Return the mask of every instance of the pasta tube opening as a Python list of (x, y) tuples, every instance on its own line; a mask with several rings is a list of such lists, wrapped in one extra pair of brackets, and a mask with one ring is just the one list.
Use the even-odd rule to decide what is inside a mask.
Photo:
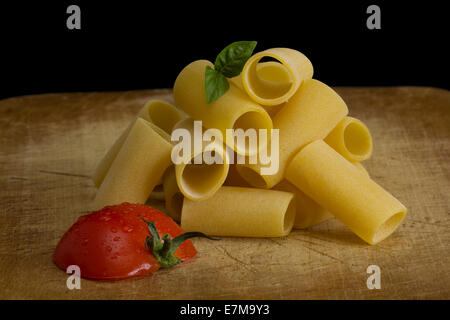
[(94, 209), (100, 209), (107, 205), (119, 204), (123, 202), (140, 203), (145, 203), (155, 187), (160, 181), (165, 170), (170, 166), (172, 146), (170, 142), (170, 136), (157, 126), (141, 118), (137, 118), (113, 162), (102, 183), (98, 191), (94, 200)]
[[(268, 114), (255, 111), (251, 111), (243, 114), (236, 119), (233, 126), (233, 130), (242, 129), (245, 133), (248, 129), (255, 130), (256, 137), (260, 129), (266, 129), (272, 126), (272, 122)], [(248, 154), (252, 155), (257, 153), (261, 148), (265, 148), (267, 144), (262, 145), (259, 140), (257, 144), (250, 144), (249, 139), (241, 140), (239, 138), (237, 142), (244, 141), (244, 144), (240, 143), (235, 143), (235, 149), (237, 153), (242, 154)], [(270, 134), (270, 130), (267, 131), (266, 141), (268, 141)]]
[(380, 225), (372, 237), (371, 244), (375, 244), (383, 240), (396, 230), (395, 229), (399, 226), (403, 219), (406, 214), (406, 210), (402, 210), (392, 216)]
[(186, 197), (192, 200), (202, 200), (208, 198), (220, 188), (225, 180), (228, 172), (229, 164), (189, 164), (176, 167), (180, 170), (180, 175), (177, 175), (179, 188)]
[(284, 215), (283, 224), (283, 234), (286, 235), (292, 230), (295, 221), (296, 215), (296, 205), (295, 198), (292, 198), (292, 199), (289, 203), (288, 207)]
[(286, 173), (286, 179), (288, 180), (321, 206), (330, 212), (363, 240), (370, 244), (375, 244), (384, 239), (396, 230), (405, 215), (407, 210), (403, 204), (352, 164), (322, 140), (318, 140), (301, 149), (290, 163)]
[[(236, 85), (231, 84), (228, 90), (218, 99), (211, 103), (207, 104), (204, 86), (205, 80), (205, 70), (207, 66), (214, 66), (211, 62), (204, 60), (198, 60), (191, 63), (180, 72), (176, 80), (173, 88), (173, 92), (175, 104), (195, 120), (201, 120), (203, 126), (207, 129), (218, 129), (221, 133), (223, 137), (227, 137), (227, 129), (231, 129), (243, 126), (257, 130), (260, 129), (267, 129), (268, 133), (273, 127), (272, 120), (264, 108), (253, 101), (240, 89)], [(251, 151), (244, 148), (237, 148), (237, 144), (233, 144), (231, 147), (240, 154), (248, 156), (256, 154), (257, 148), (252, 148)], [(260, 145), (258, 149), (265, 146)]]
[(161, 100), (149, 100), (141, 110), (138, 115), (138, 116), (148, 120), (156, 125), (166, 132), (166, 133), (171, 134), (173, 128), (176, 123), (186, 117), (181, 111), (171, 104), (165, 101)]
[[(172, 132), (165, 130), (169, 127), (163, 123), (165, 120), (167, 124), (167, 118), (173, 119), (170, 121), (174, 121), (180, 117), (184, 117), (183, 113), (167, 102), (160, 100), (149, 100), (141, 109), (138, 113), (136, 118), (131, 122), (121, 135), (114, 143), (97, 165), (94, 171), (92, 178), (96, 187), (99, 188), (121, 148), (125, 140), (129, 134), (132, 127), (138, 118), (141, 118), (153, 124), (153, 129), (166, 140), (170, 141), (170, 136), (167, 135)], [(164, 115), (156, 115), (151, 118), (150, 111), (155, 108)], [(171, 114), (178, 111), (179, 115)], [(169, 111), (171, 115), (167, 115)]]
[[(213, 143), (203, 140), (197, 145), (195, 140), (196, 136), (195, 132), (198, 130), (198, 134), (204, 134), (203, 128), (191, 118), (186, 118), (179, 122), (174, 126), (174, 130), (182, 129), (187, 135), (181, 140), (188, 143), (187, 150), (183, 150), (183, 157), (181, 162), (175, 161), (175, 171), (176, 181), (179, 189), (184, 196), (194, 201), (203, 200), (213, 195), (223, 184), (227, 176), (229, 168), (229, 163), (228, 154), (222, 141), (214, 139)], [(188, 152), (185, 157), (184, 151)]]
[(363, 123), (356, 122), (352, 122), (347, 125), (344, 131), (344, 144), (349, 153), (356, 157), (365, 157), (371, 153), (372, 147), (371, 139), (370, 134), (366, 127), (361, 124)]
[[(292, 84), (292, 78), (287, 68), (281, 63), (277, 61), (272, 61), (262, 62), (260, 61), (256, 67), (257, 76), (264, 80), (273, 82), (278, 83)], [(262, 60), (265, 58), (261, 59)]]
[(185, 198), (183, 204), (181, 220), (181, 227), (186, 231), (200, 231), (211, 235), (224, 236), (253, 237), (277, 237), (286, 236), (291, 230), (293, 226), (295, 218), (296, 203), (291, 192), (250, 188), (224, 186), (217, 191), (213, 196), (204, 201), (192, 201)]
[[(272, 85), (277, 86), (288, 86), (292, 85), (292, 79), (290, 74), (286, 67), (278, 61), (274, 61), (262, 62), (260, 61), (256, 67), (257, 76), (264, 80), (268, 84), (272, 82)], [(284, 103), (280, 103), (282, 104), (267, 106), (262, 106), (272, 118), (283, 107)], [(245, 91), (242, 82), (242, 74), (230, 79), (233, 84), (243, 91)]]
[(372, 142), (372, 138), (369, 130), (365, 124), (359, 120), (355, 118), (347, 116), (334, 128), (324, 140), (328, 144), (348, 160), (353, 162), (367, 160), (371, 156), (373, 147)]
[[(267, 188), (271, 188), (283, 180), (286, 168), (293, 157), (301, 148), (312, 141), (325, 138), (340, 122), (348, 114), (348, 109), (345, 103), (342, 99), (334, 90), (318, 80), (312, 79), (307, 79), (302, 85), (295, 94), (283, 107), (276, 115), (273, 120), (273, 124), (274, 128), (279, 129), (279, 152), (278, 171), (273, 174), (264, 174), (262, 169), (268, 166), (260, 162), (253, 164), (246, 164), (238, 165), (238, 167), (244, 166), (253, 170), (254, 174), (241, 170), (243, 178), (247, 180), (252, 186), (262, 187), (261, 179), (265, 181)], [(255, 174), (263, 175), (260, 179), (254, 178)], [(247, 175), (250, 179), (246, 179)]]
[[(249, 59), (244, 67), (242, 74), (243, 87), (249, 96), (255, 101), (263, 105), (277, 105), (287, 101), (297, 90), (304, 79), (311, 79), (313, 74), (313, 68), (311, 63), (308, 58), (301, 53), (295, 50), (284, 48), (273, 48), (258, 53), (254, 55)], [(269, 57), (279, 61), (285, 67), (289, 74), (289, 78), (293, 80), (288, 82), (272, 81), (268, 81), (258, 74), (258, 64), (264, 57)]]

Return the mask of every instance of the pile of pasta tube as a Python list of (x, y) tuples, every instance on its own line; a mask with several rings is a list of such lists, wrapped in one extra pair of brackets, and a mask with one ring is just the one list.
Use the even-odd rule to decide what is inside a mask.
[[(376, 244), (394, 232), (405, 216), (407, 210), (397, 199), (371, 179), (361, 162), (370, 158), (372, 151), (372, 139), (368, 128), (362, 121), (348, 115), (347, 105), (335, 91), (325, 84), (313, 78), (313, 67), (309, 59), (298, 51), (286, 48), (273, 48), (255, 54), (248, 59), (240, 75), (230, 79), (230, 89), (214, 102), (207, 104), (204, 87), (205, 67), (214, 65), (206, 60), (195, 61), (186, 66), (177, 77), (173, 90), (174, 104), (160, 100), (149, 100), (99, 163), (92, 177), (98, 189), (94, 202), (95, 209), (124, 202), (145, 203), (150, 198), (164, 200), (167, 214), (180, 223), (184, 231), (197, 231), (217, 236), (260, 237), (278, 237), (288, 235), (292, 229), (307, 228), (335, 217), (367, 243)], [(195, 160), (185, 164), (173, 164), (170, 157), (175, 144), (171, 140), (171, 133), (178, 128), (194, 131), (194, 120), (202, 120), (203, 130), (217, 128), (225, 137), (227, 129), (279, 129), (279, 168), (275, 174), (265, 175), (260, 172), (268, 163), (240, 164), (229, 163), (229, 153), (246, 157), (259, 153), (260, 149), (226, 144), (225, 140), (203, 145), (188, 156), (193, 160), (204, 152), (214, 152), (224, 160), (222, 164), (195, 164)], [(263, 62), (268, 57), (271, 61)]]

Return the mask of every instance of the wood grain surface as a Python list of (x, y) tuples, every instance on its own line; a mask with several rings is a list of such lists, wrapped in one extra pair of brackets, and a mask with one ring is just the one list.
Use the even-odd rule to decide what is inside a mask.
[[(417, 87), (365, 88), (337, 87), (338, 91), (347, 103), (352, 115), (364, 121), (372, 131), (374, 142), (373, 158), (364, 162), (373, 179), (386, 188), (408, 207), (409, 212), (404, 222), (392, 236), (374, 247), (366, 244), (335, 219), (306, 230), (296, 230), (284, 238), (260, 239), (226, 238), (219, 242), (197, 239), (193, 240), (199, 252), (196, 259), (168, 270), (161, 270), (150, 276), (117, 281), (103, 281), (81, 280), (81, 290), (68, 290), (66, 284), (67, 274), (55, 266), (51, 258), (58, 240), (80, 215), (88, 213), (96, 190), (90, 178), (96, 163), (131, 120), (146, 100), (153, 98), (171, 99), (171, 90), (156, 90), (104, 93), (51, 94), (20, 97), (0, 101), (0, 299), (312, 299), (450, 299), (450, 92), (440, 89)], [(366, 267), (374, 264), (381, 268), (381, 290), (368, 290)]]

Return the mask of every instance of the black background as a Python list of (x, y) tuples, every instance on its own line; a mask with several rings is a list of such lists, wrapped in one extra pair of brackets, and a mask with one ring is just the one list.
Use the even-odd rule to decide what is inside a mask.
[[(192, 1), (77, 1), (18, 1), (0, 4), (1, 71), (0, 98), (20, 95), (51, 92), (125, 90), (171, 87), (179, 71), (188, 63), (197, 59), (213, 60), (218, 52), (230, 42), (241, 40), (257, 40), (256, 52), (272, 47), (290, 47), (301, 51), (309, 57), (315, 68), (314, 77), (330, 85), (361, 86), (378, 86), (409, 85), (448, 88), (449, 28), (446, 21), (449, 14), (444, 7), (445, 1), (412, 2), (408, 1), (335, 1), (326, 2), (312, 1)], [(68, 30), (66, 26), (67, 8), (72, 3), (81, 7), (81, 30)], [(381, 7), (381, 30), (370, 30), (366, 28), (367, 8), (372, 3)]]

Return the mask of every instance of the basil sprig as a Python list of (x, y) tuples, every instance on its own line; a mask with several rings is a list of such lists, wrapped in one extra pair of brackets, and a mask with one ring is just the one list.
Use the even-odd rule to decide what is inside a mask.
[(256, 41), (238, 41), (232, 43), (223, 49), (216, 57), (214, 65), (214, 69), (209, 66), (206, 67), (205, 74), (205, 83), (204, 83), (206, 95), (206, 103), (208, 104), (215, 101), (223, 95), (229, 88), (229, 84), (227, 78), (231, 78), (237, 76), (241, 73), (246, 61), (250, 58), (257, 43)]

